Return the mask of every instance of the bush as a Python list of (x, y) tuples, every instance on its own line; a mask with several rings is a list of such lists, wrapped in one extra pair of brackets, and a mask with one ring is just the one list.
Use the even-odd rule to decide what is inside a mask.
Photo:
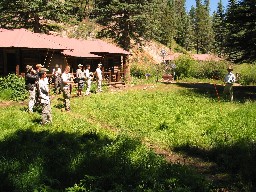
[(180, 78), (187, 77), (191, 77), (194, 72), (193, 70), (196, 62), (188, 56), (184, 55), (185, 56), (181, 56), (175, 61), (176, 67), (177, 65), (176, 71), (176, 75)]
[(192, 76), (196, 78), (203, 79), (215, 79), (220, 80), (218, 79), (223, 79), (226, 73), (226, 69), (227, 63), (222, 61), (206, 61), (202, 62), (196, 62), (196, 66), (193, 71), (194, 73)]
[(180, 56), (175, 62), (177, 67), (176, 72), (177, 76), (179, 76), (179, 78), (184, 78), (191, 77), (201, 79), (221, 79), (225, 76), (226, 72), (227, 63), (224, 61), (196, 61), (194, 60), (188, 56)]
[(238, 82), (244, 85), (255, 85), (256, 83), (256, 65), (254, 64), (239, 64), (241, 65), (237, 65), (235, 69), (236, 72), (239, 73), (239, 77)]
[(130, 71), (131, 75), (131, 76), (135, 77), (140, 78), (144, 77), (146, 73), (146, 71), (142, 69), (137, 67), (138, 66), (132, 66)]
[(25, 79), (21, 77), (19, 77), (14, 74), (10, 74), (6, 77), (0, 78), (0, 92), (1, 90), (0, 98), (4, 100), (14, 100), (16, 101), (21, 100), (25, 100), (27, 97), (27, 92), (25, 88)]

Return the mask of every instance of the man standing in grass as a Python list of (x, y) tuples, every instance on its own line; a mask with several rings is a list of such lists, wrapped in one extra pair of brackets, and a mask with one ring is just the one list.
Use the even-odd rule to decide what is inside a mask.
[(65, 109), (66, 111), (70, 111), (70, 99), (71, 95), (70, 90), (70, 86), (72, 82), (71, 80), (71, 76), (69, 72), (70, 72), (70, 67), (68, 66), (67, 65), (61, 77), (62, 79), (62, 85), (63, 93), (64, 101)]
[(228, 99), (229, 101), (233, 101), (233, 84), (236, 80), (236, 78), (234, 74), (232, 73), (233, 69), (230, 65), (227, 69), (228, 72), (225, 77), (224, 80), (225, 85), (223, 94), (225, 99)]
[(39, 72), (39, 83), (38, 81), (39, 89), (39, 95), (40, 103), (42, 107), (42, 122), (40, 122), (44, 125), (52, 122), (51, 108), (50, 103), (49, 88), (47, 82), (46, 80), (45, 82), (46, 74), (46, 70), (42, 69)]
[(97, 92), (102, 92), (102, 80), (103, 80), (101, 68), (102, 68), (102, 64), (100, 63), (99, 63), (95, 73), (96, 74), (97, 86)]
[(81, 63), (80, 65), (79, 63), (78, 68), (76, 72), (77, 84), (78, 82), (77, 96), (82, 96), (82, 91), (84, 87), (84, 81), (85, 77), (84, 73), (82, 69), (83, 69), (83, 65)]
[(90, 65), (86, 65), (86, 69), (84, 73), (85, 73), (86, 83), (87, 83), (87, 87), (85, 95), (89, 95), (90, 93), (91, 87), (91, 83), (93, 78), (93, 74), (94, 73), (90, 72)]
[(26, 67), (26, 71), (25, 80), (26, 88), (29, 92), (29, 98), (28, 109), (30, 113), (33, 113), (33, 109), (36, 101), (36, 83), (38, 76), (36, 71), (34, 70), (33, 70), (32, 66), (28, 65)]
[(58, 64), (56, 64), (54, 70), (53, 68), (52, 76), (53, 74), (54, 86), (54, 93), (56, 94), (60, 94), (61, 92), (61, 69), (60, 69)]

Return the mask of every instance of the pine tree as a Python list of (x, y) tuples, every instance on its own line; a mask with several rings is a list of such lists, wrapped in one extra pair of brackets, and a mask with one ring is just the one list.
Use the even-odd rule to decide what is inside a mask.
[(141, 37), (146, 38), (151, 35), (150, 30), (152, 25), (149, 14), (152, 5), (153, 7), (153, 1), (143, 0), (131, 0), (127, 1), (121, 0), (108, 0), (106, 1), (96, 1), (96, 8), (93, 13), (98, 22), (104, 26), (104, 28), (100, 34), (101, 36), (114, 37), (117, 41), (125, 50), (129, 50), (131, 46), (131, 39), (133, 39), (139, 43)]
[(57, 0), (50, 0), (52, 1), (44, 0), (19, 0), (21, 1), (13, 0), (2, 0), (0, 8), (0, 27), (9, 28), (21, 28), (19, 27), (32, 28), (36, 32), (42, 32), (43, 28), (42, 20), (49, 20), (60, 21), (66, 18), (68, 12), (72, 7), (67, 6), (66, 4), (61, 1)]
[(176, 0), (175, 3), (175, 15), (176, 21), (175, 19), (176, 25), (176, 32), (177, 30), (175, 37), (174, 37), (176, 41), (179, 45), (183, 47), (185, 46), (186, 36), (186, 31), (188, 22), (187, 19), (187, 15), (185, 7), (185, 0)]
[(218, 3), (217, 11), (213, 13), (213, 22), (214, 40), (214, 49), (216, 54), (217, 52), (218, 56), (222, 56), (224, 53), (224, 46), (225, 38), (227, 31), (226, 33), (225, 18), (224, 9), (223, 7), (222, 0), (220, 0)]
[(241, 56), (241, 52), (239, 50), (239, 43), (237, 39), (239, 32), (240, 25), (238, 24), (239, 22), (237, 19), (237, 15), (238, 6), (236, 2), (236, 0), (229, 0), (229, 3), (227, 8), (226, 15), (225, 24), (227, 29), (227, 33), (225, 43), (225, 51), (228, 56), (228, 58), (232, 61), (238, 60)]
[(238, 49), (240, 48), (242, 53), (241, 58), (241, 60), (246, 61), (255, 61), (256, 59), (256, 4), (255, 0), (243, 0), (245, 1), (241, 1), (238, 5), (239, 7), (237, 15), (239, 22), (240, 20), (239, 24), (241, 24), (241, 27), (239, 31), (238, 41), (240, 45)]

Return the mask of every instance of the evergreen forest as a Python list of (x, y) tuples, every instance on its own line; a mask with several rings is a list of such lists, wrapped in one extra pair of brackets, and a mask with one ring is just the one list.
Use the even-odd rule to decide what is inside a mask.
[[(135, 42), (140, 44), (141, 40), (153, 39), (171, 48), (175, 42), (183, 49), (173, 51), (181, 52), (206, 53), (212, 53), (236, 63), (247, 62), (254, 62), (256, 59), (256, 51), (255, 47), (256, 43), (256, 5), (255, 0), (229, 0), (227, 7), (224, 7), (221, 0), (219, 0), (217, 10), (210, 14), (210, 0), (195, 0), (197, 5), (189, 10), (186, 9), (186, 0), (107, 0), (103, 1), (97, 0), (0, 0), (0, 28), (27, 28), (37, 32), (46, 32), (61, 28), (56, 24), (77, 24), (83, 22), (97, 23), (101, 27), (95, 36), (113, 38), (118, 44), (126, 50), (129, 50)], [(85, 38), (91, 35), (94, 25), (86, 27), (87, 31), (83, 36)]]

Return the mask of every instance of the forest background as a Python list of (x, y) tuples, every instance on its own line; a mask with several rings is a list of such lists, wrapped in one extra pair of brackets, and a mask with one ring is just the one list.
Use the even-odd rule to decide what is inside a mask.
[(95, 37), (99, 38), (104, 37), (112, 38), (117, 43), (126, 50), (130, 50), (135, 45), (142, 43), (142, 40), (155, 40), (170, 48), (175, 52), (212, 53), (236, 63), (247, 62), (254, 62), (256, 58), (256, 28), (255, 24), (256, 20), (256, 5), (254, 0), (228, 0), (228, 4), (225, 8), (220, 0), (216, 11), (210, 14), (210, 0), (195, 0), (195, 5), (188, 10), (186, 7), (186, 0), (146, 0), (122, 1), (110, 0), (104, 1), (92, 0), (12, 0), (2, 0), (0, 3), (0, 28), (26, 28), (31, 29), (35, 32), (61, 31), (65, 28), (63, 24), (77, 25), (71, 36), (75, 37), (86, 38)]

